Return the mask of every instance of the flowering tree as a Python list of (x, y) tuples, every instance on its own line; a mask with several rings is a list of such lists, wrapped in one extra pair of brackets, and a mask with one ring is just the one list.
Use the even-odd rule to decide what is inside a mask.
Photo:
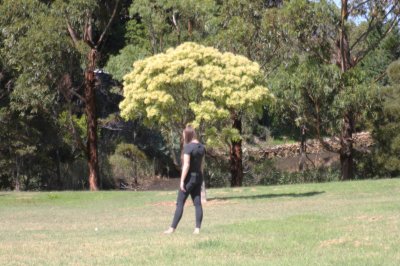
[(232, 180), (232, 186), (241, 186), (243, 177), (241, 132), (242, 128), (242, 118), (259, 114), (264, 106), (274, 98), (267, 88), (263, 86), (263, 81), (259, 65), (249, 60), (245, 57), (228, 53), (221, 53), (217, 49), (192, 43), (184, 43), (176, 48), (135, 62), (133, 71), (124, 77), (124, 100), (120, 103), (121, 115), (126, 119), (142, 118), (149, 125), (158, 125), (165, 132), (174, 132), (178, 137), (180, 132), (188, 123), (192, 123), (199, 131), (204, 133), (208, 144), (214, 144), (223, 139), (228, 143), (230, 150), (230, 160)]

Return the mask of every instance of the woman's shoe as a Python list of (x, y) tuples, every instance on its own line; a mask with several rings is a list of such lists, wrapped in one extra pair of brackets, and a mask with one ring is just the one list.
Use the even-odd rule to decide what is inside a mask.
[(165, 231), (164, 230), (164, 234), (171, 234), (175, 232), (175, 229), (171, 227)]

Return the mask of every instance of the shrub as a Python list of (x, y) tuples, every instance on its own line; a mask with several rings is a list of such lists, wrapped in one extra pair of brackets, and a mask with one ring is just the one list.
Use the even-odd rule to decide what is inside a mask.
[(151, 164), (144, 153), (133, 144), (121, 143), (117, 145), (114, 155), (109, 156), (109, 162), (111, 165), (114, 178), (115, 185), (123, 189), (132, 188), (137, 187), (141, 181), (138, 180), (151, 176), (153, 172), (153, 169)]
[(375, 143), (374, 149), (372, 151), (372, 164), (376, 167), (375, 171), (376, 175), (390, 177), (398, 176), (400, 173), (400, 107), (400, 60), (397, 60), (390, 65), (387, 71), (391, 85), (383, 88), (380, 94), (382, 102), (381, 108), (376, 114), (372, 133)]

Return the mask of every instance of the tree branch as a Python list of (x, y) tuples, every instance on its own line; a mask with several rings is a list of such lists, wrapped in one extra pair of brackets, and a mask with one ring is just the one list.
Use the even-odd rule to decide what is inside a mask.
[(103, 45), (105, 38), (106, 34), (107, 34), (112, 23), (116, 16), (120, 1), (121, 0), (117, 0), (115, 4), (115, 6), (112, 14), (107, 24), (96, 44), (97, 48), (100, 50), (102, 45)]
[(388, 28), (380, 37), (377, 41), (368, 46), (368, 48), (358, 53), (354, 60), (354, 64), (352, 65), (355, 65), (361, 61), (365, 56), (381, 42), (387, 35), (387, 34), (391, 32), (396, 25), (399, 20), (399, 16), (395, 16), (393, 20)]
[(174, 10), (172, 16), (172, 21), (175, 27), (178, 32), (180, 31), (179, 26), (176, 19), (176, 13)]
[(369, 22), (367, 30), (362, 34), (359, 37), (351, 46), (350, 49), (351, 52), (353, 49), (358, 43), (366, 38), (372, 30), (373, 29), (372, 24), (374, 20), (374, 17), (372, 17), (372, 18)]
[[(369, 22), (368, 27), (366, 31), (362, 34), (359, 37), (350, 48), (350, 51), (361, 41), (366, 39), (370, 33), (374, 28), (372, 25), (375, 18), (373, 16), (370, 22), (369, 20)], [(387, 18), (389, 14), (393, 12), (397, 5), (396, 4), (392, 6), (392, 7), (385, 15), (382, 19), (381, 21), (383, 21)], [(378, 23), (379, 21), (375, 22)], [(381, 40), (380, 38), (379, 42)]]
[(76, 92), (71, 88), (71, 91), (70, 89), (71, 94), (72, 94), (80, 99), (80, 100), (86, 104), (86, 99), (82, 96)]
[(349, 14), (351, 14), (353, 10), (356, 10), (360, 7), (369, 2), (371, 2), (371, 0), (367, 0), (365, 1), (360, 3), (356, 6), (354, 6), (354, 3), (349, 9)]
[(76, 34), (68, 20), (66, 20), (68, 32), (69, 32), (70, 36), (73, 41), (74, 44), (77, 48), (79, 40), (78, 39), (77, 34)]
[(94, 48), (95, 45), (94, 45), (92, 37), (92, 22), (91, 15), (88, 10), (86, 17), (86, 19), (84, 29), (84, 33), (83, 40), (90, 46), (88, 47)]

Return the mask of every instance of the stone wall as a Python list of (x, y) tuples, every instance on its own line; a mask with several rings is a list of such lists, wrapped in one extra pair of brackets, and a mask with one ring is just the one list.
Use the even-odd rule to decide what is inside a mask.
[[(292, 144), (275, 145), (270, 147), (262, 147), (254, 148), (256, 147), (249, 148), (249, 153), (258, 157), (265, 158), (282, 158), (295, 157), (300, 154), (300, 142)], [(354, 148), (358, 150), (364, 151), (368, 151), (373, 144), (373, 140), (369, 132), (361, 132), (359, 133), (353, 134)], [(306, 150), (307, 154), (317, 154), (325, 150), (321, 144), (318, 140), (308, 140), (306, 143)], [(336, 150), (339, 150), (340, 146), (340, 142), (338, 138), (325, 138), (324, 141), (326, 142)]]

